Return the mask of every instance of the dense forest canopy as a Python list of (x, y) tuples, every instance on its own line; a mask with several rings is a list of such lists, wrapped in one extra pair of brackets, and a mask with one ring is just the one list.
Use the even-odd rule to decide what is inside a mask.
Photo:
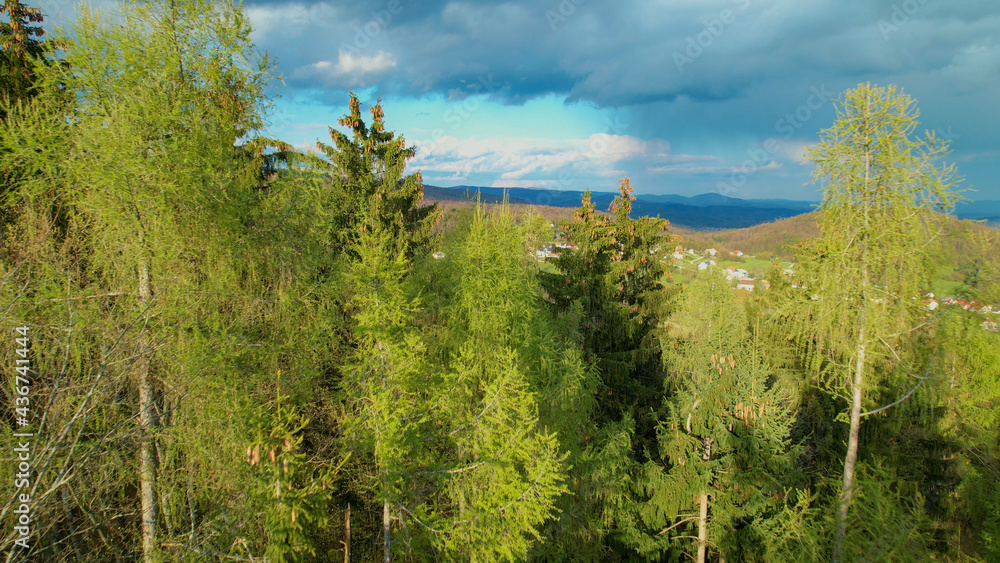
[[(6, 561), (819, 561), (1000, 561), (1000, 338), (993, 316), (959, 307), (928, 307), (927, 293), (956, 247), (973, 261), (962, 266), (967, 298), (998, 301), (996, 232), (951, 224), (945, 216), (962, 187), (944, 141), (918, 133), (916, 102), (895, 88), (863, 84), (841, 95), (837, 118), (809, 154), (826, 198), (791, 234), (679, 234), (663, 219), (632, 216), (632, 183), (625, 177), (610, 209), (597, 209), (587, 193), (575, 214), (557, 221), (507, 203), (428, 206), (420, 172), (406, 169), (416, 150), (395, 132), (379, 101), (366, 109), (353, 93), (344, 116), (315, 154), (263, 136), (273, 64), (255, 50), (241, 5), (203, 0), (125, 2), (118, 17), (86, 8), (74, 26), (43, 42), (41, 13), (18, 2), (4, 2), (0, 152), (0, 327), (6, 332), (2, 456), (12, 469), (30, 449), (30, 471), (0, 482), (0, 552)], [(714, 268), (675, 282), (662, 255), (691, 240), (781, 250), (797, 263), (794, 280), (777, 268), (767, 275), (768, 286), (744, 295)]]

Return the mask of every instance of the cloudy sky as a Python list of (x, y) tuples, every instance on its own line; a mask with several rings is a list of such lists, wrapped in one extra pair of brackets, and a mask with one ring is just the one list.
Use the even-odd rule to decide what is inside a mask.
[(695, 194), (716, 191), (733, 197), (819, 199), (802, 154), (834, 120), (834, 101), (844, 90), (866, 81), (897, 85), (918, 101), (923, 127), (953, 141), (953, 158), (976, 199), (1000, 199), (1000, 2), (993, 0), (519, 0), (504, 2), (425, 0), (319, 1), (244, 0), (257, 46), (275, 56), (284, 81), (269, 133), (303, 148), (328, 140), (327, 127), (346, 111), (347, 92), (352, 89), (367, 103), (382, 97), (388, 126), (419, 148), (411, 167), (422, 170), (426, 184), (537, 187), (612, 191), (627, 171), (637, 192)]

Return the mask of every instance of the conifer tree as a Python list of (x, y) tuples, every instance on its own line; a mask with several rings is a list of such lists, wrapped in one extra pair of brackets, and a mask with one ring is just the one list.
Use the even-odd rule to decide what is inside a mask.
[[(97, 383), (110, 379), (131, 384), (117, 393), (138, 399), (135, 413), (118, 422), (119, 408), (110, 409), (100, 424), (126, 424), (134, 417), (138, 424), (133, 436), (116, 440), (96, 438), (89, 451), (109, 451), (134, 443), (139, 461), (136, 484), (144, 561), (160, 558), (162, 531), (172, 532), (173, 518), (164, 519), (176, 497), (164, 493), (162, 462), (175, 459), (176, 445), (198, 433), (194, 425), (185, 434), (164, 429), (180, 419), (179, 403), (200, 399), (215, 389), (212, 385), (192, 386), (193, 394), (182, 393), (193, 374), (214, 373), (190, 342), (219, 328), (219, 315), (201, 314), (226, 308), (205, 298), (216, 294), (233, 259), (227, 243), (234, 242), (250, 192), (238, 183), (243, 171), (233, 153), (233, 142), (259, 122), (261, 92), (268, 75), (251, 48), (248, 22), (234, 4), (192, 0), (123, 5), (120, 25), (84, 8), (62, 55), (61, 64), (36, 67), (42, 86), (30, 105), (18, 110), (17, 125), (4, 133), (7, 169), (19, 174), (18, 202), (25, 218), (39, 218), (28, 226), (55, 248), (68, 248), (73, 252), (56, 284), (80, 289), (104, 301), (89, 321), (119, 334), (117, 340), (68, 345), (79, 357), (100, 358), (100, 369), (74, 371), (85, 388), (97, 372), (91, 392), (109, 392)], [(79, 419), (63, 419), (68, 426), (52, 431), (53, 455), (72, 455), (57, 444)], [(57, 483), (87, 462), (67, 457), (60, 475), (38, 475)], [(109, 489), (130, 490), (116, 483), (99, 483)], [(39, 152), (39, 137), (51, 143)], [(103, 378), (107, 371), (122, 372)]]
[(854, 489), (854, 472), (860, 445), (859, 429), (863, 418), (876, 410), (862, 412), (880, 387), (897, 390), (902, 397), (909, 397), (903, 383), (922, 384), (925, 373), (909, 342), (916, 338), (925, 322), (919, 309), (937, 233), (930, 229), (929, 211), (950, 209), (955, 197), (952, 189), (956, 182), (953, 165), (939, 165), (938, 160), (947, 153), (948, 144), (930, 134), (924, 139), (911, 140), (918, 115), (913, 100), (892, 87), (882, 88), (864, 84), (844, 94), (834, 126), (822, 132), (821, 143), (808, 152), (815, 165), (814, 180), (825, 184), (820, 218), (821, 238), (806, 247), (802, 262), (808, 278), (803, 300), (810, 365), (826, 374), (833, 389), (845, 393), (849, 403), (849, 432), (833, 559), (840, 560)]
[(543, 524), (554, 516), (554, 506), (565, 491), (565, 456), (551, 418), (542, 419), (538, 393), (546, 391), (553, 400), (566, 404), (557, 394), (567, 393), (569, 403), (584, 373), (578, 356), (559, 357), (559, 353), (547, 348), (558, 343), (539, 323), (536, 308), (540, 305), (524, 238), (505, 208), (490, 216), (477, 206), (467, 222), (460, 222), (444, 245), (444, 260), (428, 260), (420, 272), (430, 271), (435, 278), (433, 290), (426, 298), (427, 312), (421, 315), (428, 339), (429, 371), (420, 383), (426, 399), (420, 445), (411, 451), (412, 468), (406, 478), (411, 497), (394, 509), (408, 535), (406, 553), (415, 556), (431, 555), (450, 560), (487, 561), (524, 559), (539, 537)]
[(412, 450), (419, 445), (418, 437), (424, 402), (422, 398), (426, 369), (422, 357), (423, 345), (418, 335), (409, 325), (414, 305), (404, 293), (403, 284), (407, 271), (407, 241), (376, 221), (380, 201), (373, 197), (370, 219), (363, 224), (364, 228), (352, 250), (358, 257), (352, 264), (349, 280), (355, 287), (351, 304), (354, 310), (354, 336), (357, 342), (355, 359), (342, 384), (348, 405), (348, 415), (344, 430), (352, 449), (359, 454), (371, 456), (376, 472), (374, 476), (359, 475), (371, 481), (368, 485), (382, 508), (383, 561), (390, 562), (392, 555), (392, 515), (410, 503), (400, 497), (408, 490), (409, 470), (418, 460)]
[(596, 407), (592, 419), (598, 430), (591, 437), (589, 475), (581, 482), (600, 516), (595, 535), (628, 536), (641, 524), (634, 520), (630, 506), (637, 464), (657, 448), (654, 418), (649, 414), (660, 406), (662, 386), (659, 346), (654, 330), (665, 301), (660, 281), (664, 271), (654, 251), (669, 222), (656, 218), (631, 219), (632, 186), (628, 178), (623, 178), (608, 214), (598, 213), (587, 191), (573, 221), (563, 223), (565, 242), (576, 248), (561, 249), (561, 256), (552, 260), (557, 272), (540, 272), (540, 283), (555, 311), (561, 313), (578, 310), (584, 360), (597, 369)]
[[(6, 15), (9, 21), (0, 23), (0, 98), (9, 102), (27, 99), (33, 92), (35, 77), (35, 65), (39, 63), (44, 53), (44, 47), (41, 40), (45, 33), (41, 25), (44, 16), (38, 8), (31, 8), (16, 0), (5, 0), (0, 7), (0, 15)], [(0, 120), (6, 115), (6, 110), (0, 105)]]
[[(377, 221), (378, 225), (407, 240), (407, 253), (411, 256), (428, 244), (437, 214), (435, 205), (419, 206), (424, 194), (420, 172), (403, 177), (406, 161), (415, 156), (415, 148), (405, 146), (405, 139), (386, 129), (380, 99), (371, 108), (372, 122), (369, 127), (362, 119), (360, 101), (352, 91), (349, 106), (349, 112), (337, 123), (351, 130), (351, 137), (331, 127), (329, 131), (333, 144), (316, 143), (332, 163), (330, 170), (332, 186), (339, 197), (341, 247), (347, 249), (365, 227), (365, 220)], [(379, 202), (377, 215), (371, 207), (372, 202)]]
[(601, 380), (599, 420), (620, 420), (623, 414), (632, 410), (643, 411), (659, 394), (657, 342), (652, 333), (658, 318), (660, 279), (665, 271), (653, 252), (659, 240), (659, 234), (669, 226), (668, 221), (649, 217), (631, 219), (632, 188), (628, 177), (620, 182), (619, 193), (609, 209), (610, 215), (599, 214), (595, 209), (587, 191), (573, 221), (565, 223), (566, 242), (576, 246), (552, 261), (559, 273), (542, 273), (543, 287), (558, 310), (566, 310), (574, 302), (582, 307), (582, 329), (587, 357), (599, 368)]
[(725, 279), (714, 272), (702, 273), (691, 282), (680, 310), (666, 321), (662, 334), (665, 366), (669, 369), (665, 414), (657, 429), (660, 459), (647, 462), (641, 487), (644, 495), (637, 509), (647, 532), (632, 539), (641, 554), (649, 556), (678, 545), (675, 537), (695, 539), (694, 548), (686, 551), (698, 561), (706, 561), (711, 549), (727, 559), (752, 561), (761, 541), (768, 541), (768, 523), (761, 522), (783, 513), (781, 476), (790, 470), (788, 435), (793, 418), (785, 403), (785, 392), (771, 381), (770, 373), (754, 343), (745, 314)]

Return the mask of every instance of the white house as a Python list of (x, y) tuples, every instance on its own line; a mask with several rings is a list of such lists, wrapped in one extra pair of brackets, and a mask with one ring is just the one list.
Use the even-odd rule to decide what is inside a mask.
[(749, 279), (742, 279), (737, 283), (736, 289), (741, 289), (749, 291), (753, 291), (755, 286), (755, 280)]
[(708, 260), (702, 262), (698, 264), (698, 269), (701, 270), (705, 270), (711, 266), (717, 265), (716, 264), (716, 262), (712, 260)]
[(684, 259), (684, 255), (680, 252), (675, 251), (672, 255), (673, 258), (677, 260), (682, 260)]
[(749, 277), (749, 272), (743, 269), (739, 269), (732, 267), (728, 267), (726, 270), (727, 281), (731, 281), (734, 279), (743, 279)]
[(731, 254), (736, 256), (741, 257), (745, 254), (738, 250), (734, 251), (732, 251)]
[(717, 250), (713, 248), (710, 248), (705, 251), (708, 255), (715, 257), (717, 253)]

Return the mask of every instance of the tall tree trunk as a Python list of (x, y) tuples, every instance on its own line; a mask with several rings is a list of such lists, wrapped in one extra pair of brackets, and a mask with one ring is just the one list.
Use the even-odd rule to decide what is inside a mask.
[(699, 563), (705, 563), (707, 550), (707, 526), (708, 504), (708, 492), (703, 492), (700, 496), (700, 514), (698, 524), (698, 548), (696, 561)]
[[(845, 458), (842, 493), (839, 506), (837, 533), (835, 540), (833, 559), (837, 563), (842, 559), (843, 543), (846, 532), (848, 513), (854, 490), (854, 477), (859, 441), (860, 420), (862, 401), (862, 390), (866, 345), (866, 322), (864, 309), (862, 309), (856, 352), (856, 360), (852, 388), (852, 402), (850, 420), (850, 428), (847, 453)], [(863, 308), (868, 305), (863, 303)]]
[(350, 520), (351, 516), (351, 508), (348, 502), (345, 512), (345, 524), (344, 537), (345, 535), (344, 544), (345, 548), (344, 555), (344, 563), (351, 563), (351, 524)]
[[(157, 421), (153, 404), (155, 400), (150, 371), (150, 340), (145, 334), (140, 337), (142, 345), (136, 364), (137, 371), (140, 414), (140, 469), (143, 557), (144, 563), (152, 563), (156, 547), (157, 505), (155, 482), (156, 462), (152, 434)], [(138, 288), (140, 303), (144, 307), (148, 305), (151, 299), (148, 261), (144, 260), (139, 264), (138, 279)]]
[[(698, 548), (696, 561), (699, 563), (705, 563), (707, 554), (707, 531), (708, 509), (708, 502), (709, 494), (707, 490), (700, 494), (700, 513), (698, 523)], [(712, 442), (711, 437), (704, 440), (703, 460), (707, 462), (710, 458)]]
[(384, 535), (383, 558), (383, 563), (391, 563), (391, 542), (390, 538), (391, 526), (391, 520), (388, 500), (385, 500), (383, 506), (383, 531)]
[[(862, 397), (862, 389), (867, 336), (868, 286), (869, 278), (866, 257), (863, 253), (860, 257), (862, 265), (861, 277), (860, 310), (856, 348), (856, 364), (854, 370), (852, 386), (852, 400), (848, 446), (845, 458), (842, 492), (838, 512), (838, 521), (833, 553), (833, 563), (840, 563), (843, 553), (843, 544), (846, 532), (848, 514), (853, 492), (853, 482), (858, 448)], [(862, 202), (865, 234), (870, 229), (868, 196), (871, 170), (871, 146), (865, 146), (865, 171)]]

